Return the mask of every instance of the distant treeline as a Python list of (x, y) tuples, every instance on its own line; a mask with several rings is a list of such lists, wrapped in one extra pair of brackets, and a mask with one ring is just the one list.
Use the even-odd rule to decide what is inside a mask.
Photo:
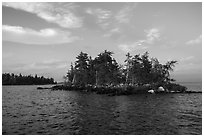
[(22, 74), (16, 75), (12, 73), (11, 74), (9, 73), (3, 73), (2, 76), (2, 85), (37, 85), (52, 84), (56, 84), (56, 81), (55, 83), (53, 78), (44, 78), (42, 75), (41, 77), (36, 75), (34, 76), (29, 75), (27, 76), (22, 76)]

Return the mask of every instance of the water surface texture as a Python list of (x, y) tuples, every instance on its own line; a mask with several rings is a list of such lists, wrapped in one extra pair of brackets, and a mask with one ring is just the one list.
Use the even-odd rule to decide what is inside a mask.
[(2, 86), (2, 134), (96, 134), (107, 134), (105, 135), (114, 134), (129, 134), (127, 135), (136, 134), (148, 134), (152, 135), (157, 134), (202, 134), (202, 93), (180, 94), (147, 94), (123, 96), (115, 96), (99, 95), (92, 93), (84, 93), (73, 91), (52, 91), (48, 89), (46, 90), (36, 90), (37, 86)]

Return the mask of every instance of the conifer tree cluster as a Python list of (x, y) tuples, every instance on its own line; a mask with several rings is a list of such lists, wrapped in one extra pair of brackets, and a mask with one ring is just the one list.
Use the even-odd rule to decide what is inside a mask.
[(170, 77), (170, 71), (173, 71), (173, 68), (178, 61), (168, 61), (167, 63), (163, 64), (160, 63), (157, 58), (150, 58), (148, 51), (141, 55), (139, 54), (133, 56), (127, 53), (125, 63), (124, 65), (119, 65), (116, 60), (112, 56), (114, 53), (106, 50), (101, 53), (94, 59), (86, 53), (82, 52), (77, 56), (74, 64), (72, 64), (65, 77), (68, 83), (81, 86), (92, 85), (99, 85), (103, 86), (108, 85), (117, 85), (122, 84), (133, 85), (156, 84), (167, 84), (173, 81)]

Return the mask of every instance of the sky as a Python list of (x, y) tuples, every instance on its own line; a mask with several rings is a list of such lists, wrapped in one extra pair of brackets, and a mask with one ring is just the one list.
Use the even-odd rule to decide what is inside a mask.
[(75, 61), (77, 56), (81, 51), (87, 53), (94, 58), (100, 53), (106, 50), (113, 51), (113, 56), (119, 64), (124, 64), (125, 56), (129, 51), (131, 55), (142, 54), (148, 50), (150, 57), (156, 57), (162, 63), (172, 60), (178, 61), (171, 76), (179, 82), (202, 82), (202, 2), (191, 3), (183, 2), (170, 3), (152, 2), (139, 3), (111, 2), (95, 3), (91, 2), (81, 3), (44, 3), (20, 3), (22, 2), (10, 3), (4, 2), (2, 5), (2, 69), (3, 73), (11, 73), (27, 75), (32, 75), (36, 74), (47, 77), (52, 77), (57, 81), (63, 81), (63, 77), (70, 67), (70, 63)]

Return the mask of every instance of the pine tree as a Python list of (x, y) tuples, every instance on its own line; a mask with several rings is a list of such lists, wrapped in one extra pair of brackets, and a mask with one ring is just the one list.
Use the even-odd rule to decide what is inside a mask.
[(84, 53), (82, 52), (76, 57), (77, 61), (76, 59), (74, 70), (75, 68), (74, 76), (76, 80), (76, 83), (75, 84), (82, 86), (83, 86), (87, 85), (88, 81), (88, 66), (89, 58), (87, 53)]

